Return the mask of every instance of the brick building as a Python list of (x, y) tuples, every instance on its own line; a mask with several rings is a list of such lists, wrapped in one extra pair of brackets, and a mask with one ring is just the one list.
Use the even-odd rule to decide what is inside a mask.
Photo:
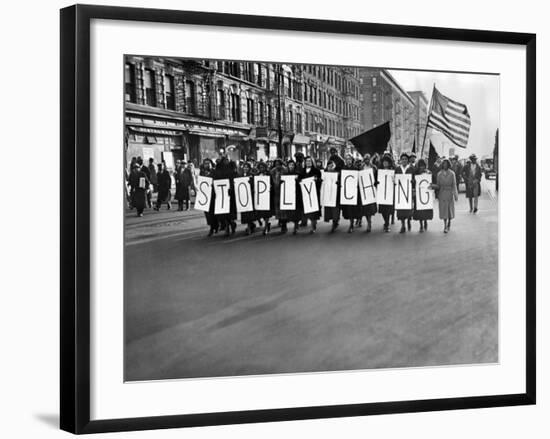
[(154, 157), (157, 162), (165, 160), (170, 167), (172, 160), (181, 159), (202, 161), (205, 157), (216, 158), (222, 150), (234, 159), (263, 159), (293, 155), (298, 149), (320, 158), (331, 143), (345, 147), (346, 139), (360, 133), (359, 78), (357, 69), (263, 63), (130, 56), (125, 59), (125, 95), (126, 159), (136, 156)]
[(390, 121), (391, 133), (390, 144), (395, 155), (411, 151), (416, 130), (416, 121), (415, 117), (416, 105), (413, 99), (386, 69), (375, 68), (360, 68), (361, 94), (361, 123), (365, 130), (373, 128), (385, 122)]

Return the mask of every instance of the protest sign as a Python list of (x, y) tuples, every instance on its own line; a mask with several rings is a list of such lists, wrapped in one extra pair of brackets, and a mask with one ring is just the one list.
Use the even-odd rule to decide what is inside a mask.
[(300, 183), (302, 194), (304, 213), (306, 214), (314, 212), (319, 210), (319, 206), (315, 181), (315, 177), (310, 177), (301, 181)]
[(374, 173), (372, 168), (367, 168), (360, 171), (358, 177), (359, 191), (361, 195), (361, 202), (364, 206), (369, 204), (376, 203), (377, 197), (377, 192), (376, 190)]
[(358, 182), (358, 171), (354, 170), (341, 170), (341, 179), (340, 202), (341, 205), (356, 205), (357, 203), (358, 192), (357, 188)]
[(336, 207), (337, 201), (337, 192), (338, 188), (337, 184), (338, 180), (338, 172), (325, 172), (321, 190), (321, 195), (322, 205), (328, 207)]
[(140, 177), (139, 180), (139, 188), (145, 189), (146, 185), (146, 178), (144, 177)]
[(197, 180), (196, 191), (196, 197), (194, 207), (194, 209), (206, 212), (210, 211), (209, 210), (211, 201), (212, 193), (212, 178), (203, 176), (198, 176)]
[(234, 190), (236, 201), (236, 207), (237, 213), (249, 212), (253, 210), (253, 203), (249, 177), (234, 178)]
[(392, 170), (378, 169), (378, 174), (377, 203), (381, 205), (393, 205), (394, 197), (394, 184), (393, 180), (394, 176), (394, 171)]
[(408, 210), (412, 209), (412, 174), (395, 174), (395, 210)]
[(270, 199), (271, 183), (270, 185), (271, 177), (268, 175), (258, 175), (254, 177), (254, 208), (257, 210), (267, 211), (270, 210)]
[(221, 179), (219, 180), (214, 180), (213, 184), (214, 186), (215, 199), (214, 212), (216, 214), (226, 214), (230, 213), (230, 201), (229, 197), (230, 179)]
[(433, 190), (429, 188), (432, 181), (432, 175), (426, 173), (415, 176), (416, 186), (416, 210), (429, 210), (433, 209), (434, 194)]
[(280, 210), (296, 210), (296, 175), (281, 175), (280, 196)]

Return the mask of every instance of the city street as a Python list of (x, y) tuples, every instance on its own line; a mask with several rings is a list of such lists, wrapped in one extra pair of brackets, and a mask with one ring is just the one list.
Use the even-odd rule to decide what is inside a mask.
[(247, 237), (241, 224), (234, 235), (226, 239), (221, 233), (208, 238), (203, 214), (197, 211), (177, 212), (177, 202), (168, 212), (165, 205), (159, 213), (147, 208), (143, 218), (136, 217), (135, 211), (126, 211), (125, 285), (125, 380), (143, 380), (380, 368), (486, 363), (498, 361), (498, 213), (494, 182), (483, 180), (478, 214), (470, 214), (465, 194), (461, 193), (450, 232), (445, 234), (436, 209), (427, 233), (419, 233), (419, 222), (413, 222), (413, 231), (400, 235), (397, 220), (390, 233), (383, 233), (381, 214), (373, 218), (373, 233), (367, 234), (364, 227), (349, 235), (344, 219), (336, 233), (329, 234), (330, 225), (320, 221), (317, 234), (311, 235), (304, 229), (297, 235), (281, 235), (278, 226), (267, 236), (257, 233)]

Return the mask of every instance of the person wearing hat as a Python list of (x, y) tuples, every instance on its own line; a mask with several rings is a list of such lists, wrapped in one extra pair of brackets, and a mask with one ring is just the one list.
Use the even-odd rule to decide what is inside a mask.
[[(394, 212), (394, 205), (378, 204), (378, 212), (383, 216), (384, 222), (384, 232), (390, 232), (390, 219)], [(381, 169), (386, 170), (394, 170), (393, 157), (389, 154), (385, 154), (381, 159), (380, 164), (381, 162)]]
[(416, 169), (416, 163), (417, 157), (415, 153), (414, 152), (411, 152), (410, 156), (409, 154), (409, 165), (413, 170), (414, 172)]
[[(405, 233), (407, 229), (411, 232), (411, 221), (413, 214), (413, 208), (409, 209), (397, 209), (396, 211), (397, 219), (401, 221), (401, 226), (400, 233)], [(395, 168), (395, 174), (409, 174), (413, 175), (412, 180), (414, 180), (415, 168), (410, 165), (409, 157), (406, 153), (402, 153), (400, 157), (400, 165)], [(407, 226), (405, 225), (407, 222)]]
[(451, 157), (451, 168), (455, 174), (456, 178), (457, 188), (458, 191), (460, 183), (462, 179), (462, 166), (460, 162), (459, 163), (459, 159), (458, 155), (454, 155), (456, 156)]
[(332, 146), (329, 150), (330, 155), (329, 160), (329, 161), (333, 161), (335, 165), (335, 170), (339, 172), (344, 166), (345, 165), (344, 161), (340, 155), (339, 156), (337, 148), (333, 147)]
[[(428, 230), (428, 220), (433, 220), (433, 209), (425, 209), (419, 210), (415, 208), (413, 215), (413, 219), (420, 222), (420, 234)], [(419, 159), (415, 172), (415, 177), (416, 175), (420, 176), (424, 174), (430, 175), (430, 180), (432, 180), (431, 173), (427, 168), (427, 162), (423, 159)], [(415, 184), (415, 189), (418, 190), (418, 183)]]
[(455, 211), (454, 202), (458, 200), (458, 195), (456, 183), (456, 178), (453, 171), (451, 169), (451, 162), (446, 158), (441, 161), (441, 169), (438, 173), (437, 178), (437, 182), (434, 186), (433, 183), (431, 188), (438, 189), (439, 193), (438, 197), (439, 205), (439, 217), (444, 220), (444, 233), (449, 233), (451, 222), (455, 215)]
[[(208, 236), (212, 236), (214, 233), (218, 233), (219, 227), (219, 223), (214, 213), (215, 205), (213, 197), (214, 197), (214, 189), (212, 186), (211, 191), (211, 201), (209, 211), (204, 213), (207, 225), (209, 226), (209, 231)], [(209, 158), (205, 158), (200, 168), (200, 176), (212, 178), (214, 177), (214, 166), (213, 161)]]
[[(372, 216), (376, 214), (378, 209), (376, 202), (370, 204), (361, 206), (361, 215), (366, 217), (367, 223), (366, 233), (370, 233), (372, 228)], [(378, 170), (376, 166), (371, 163), (371, 158), (370, 154), (366, 153), (363, 158), (363, 169), (372, 169), (374, 177), (374, 181), (377, 182), (378, 174)], [(377, 185), (377, 183), (374, 184)]]
[[(256, 227), (257, 213), (253, 210), (248, 212), (241, 212), (241, 224), (246, 225), (245, 235), (249, 235), (255, 232)], [(251, 191), (252, 198), (254, 195), (254, 182), (252, 174), (252, 165), (248, 162), (244, 162), (241, 167), (241, 170), (239, 176), (242, 177), (248, 177)]]
[(340, 214), (339, 197), (340, 199), (340, 173), (336, 169), (336, 165), (334, 161), (329, 159), (324, 175), (329, 174), (336, 174), (336, 185), (337, 189), (336, 196), (336, 201), (335, 206), (324, 206), (324, 221), (328, 223), (328, 222), (332, 222), (332, 225), (330, 233), (334, 233), (337, 228), (339, 224)]
[[(348, 233), (352, 233), (358, 221), (360, 221), (362, 217), (361, 201), (360, 196), (355, 205), (351, 205), (343, 204), (341, 206), (342, 214), (343, 218), (349, 220)], [(358, 170), (353, 158), (350, 154), (347, 154), (345, 158), (345, 164), (342, 170)], [(357, 188), (357, 192), (359, 193), (359, 188)]]
[(130, 183), (132, 198), (132, 206), (136, 208), (138, 217), (142, 217), (144, 209), (146, 205), (146, 194), (150, 183), (146, 173), (143, 171), (138, 163), (134, 163), (132, 166), (132, 171), (130, 175)]
[(469, 156), (470, 163), (465, 166), (463, 170), (462, 175), (466, 185), (466, 196), (469, 200), (470, 209), (470, 213), (476, 213), (478, 210), (478, 198), (481, 192), (481, 186), (480, 184), (482, 173), (480, 165), (477, 162), (477, 156), (473, 154)]
[(171, 189), (172, 181), (171, 176), (164, 163), (160, 163), (156, 166), (158, 166), (157, 176), (158, 186), (158, 192), (157, 201), (155, 209), (157, 211), (159, 211), (162, 203), (166, 202), (168, 211), (171, 207)]

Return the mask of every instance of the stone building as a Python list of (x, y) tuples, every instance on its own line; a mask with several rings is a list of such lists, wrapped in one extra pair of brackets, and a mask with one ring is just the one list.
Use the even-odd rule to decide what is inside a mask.
[(394, 154), (398, 156), (401, 152), (411, 152), (416, 130), (416, 122), (415, 115), (416, 107), (413, 99), (386, 69), (374, 68), (360, 68), (361, 94), (361, 118), (362, 126), (367, 130), (389, 121), (391, 129), (390, 145)]
[(223, 152), (235, 160), (262, 159), (290, 156), (300, 150), (317, 158), (323, 156), (329, 145), (346, 146), (346, 139), (360, 133), (359, 78), (357, 69), (247, 62), (128, 56), (125, 61), (125, 94), (126, 160), (139, 156), (144, 158), (153, 157), (157, 163), (163, 159), (170, 168), (173, 161), (180, 159), (200, 161), (207, 157), (216, 158)]

